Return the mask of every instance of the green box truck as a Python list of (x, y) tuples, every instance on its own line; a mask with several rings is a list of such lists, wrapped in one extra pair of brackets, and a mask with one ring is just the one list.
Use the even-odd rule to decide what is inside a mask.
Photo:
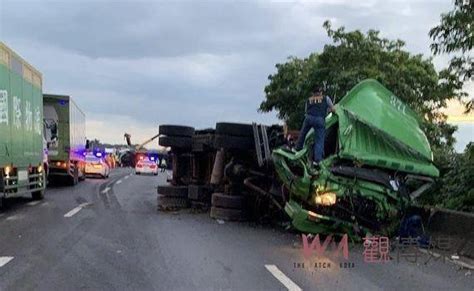
[(6, 198), (20, 195), (31, 194), (33, 198), (38, 199), (44, 198), (45, 182), (43, 136), (43, 111), (42, 74), (34, 68), (8, 47), (0, 41), (0, 207), (4, 204)]
[(43, 100), (44, 122), (44, 133), (48, 151), (49, 170), (48, 179), (53, 182), (59, 179), (66, 179), (70, 185), (74, 185), (85, 178), (85, 160), (86, 142), (85, 129), (85, 115), (70, 96), (61, 95), (43, 94)]

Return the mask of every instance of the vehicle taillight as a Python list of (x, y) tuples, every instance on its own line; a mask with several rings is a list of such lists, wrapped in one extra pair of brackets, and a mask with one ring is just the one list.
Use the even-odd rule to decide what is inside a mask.
[(57, 161), (55, 165), (57, 166), (55, 167), (66, 168), (67, 168), (67, 163), (65, 162)]

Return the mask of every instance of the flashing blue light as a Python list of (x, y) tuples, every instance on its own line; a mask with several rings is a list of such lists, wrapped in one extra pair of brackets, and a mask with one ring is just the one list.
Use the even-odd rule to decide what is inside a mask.
[(102, 157), (102, 153), (101, 152), (97, 152), (96, 155), (98, 157)]
[(152, 156), (151, 158), (150, 156), (150, 160), (153, 161), (156, 159)]

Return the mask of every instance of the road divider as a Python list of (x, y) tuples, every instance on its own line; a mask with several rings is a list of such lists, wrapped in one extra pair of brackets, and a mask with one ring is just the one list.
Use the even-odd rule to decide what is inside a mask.
[(64, 217), (69, 218), (73, 216), (79, 212), (83, 208), (90, 205), (92, 203), (83, 203), (79, 205), (65, 214)]
[(295, 283), (289, 278), (275, 265), (265, 265), (265, 268), (290, 291), (301, 291), (302, 289)]
[(12, 260), (13, 260), (14, 257), (8, 256), (0, 256), (0, 267), (2, 267), (8, 263)]

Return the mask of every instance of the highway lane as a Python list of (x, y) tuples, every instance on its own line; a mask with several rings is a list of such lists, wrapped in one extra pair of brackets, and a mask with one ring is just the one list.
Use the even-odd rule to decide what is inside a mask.
[[(406, 289), (429, 290), (473, 290), (473, 276), (465, 276), (466, 272), (449, 263), (440, 261), (416, 264), (393, 260), (385, 264), (368, 264), (363, 261), (361, 246), (351, 247), (349, 261), (355, 263), (353, 268), (340, 269), (339, 264), (343, 259), (327, 254), (307, 260), (302, 255), (301, 239), (297, 234), (281, 229), (247, 223), (220, 223), (209, 218), (207, 213), (200, 213), (190, 210), (168, 213), (156, 212), (156, 185), (165, 183), (166, 175), (152, 176), (135, 176), (128, 168), (113, 171), (109, 180), (88, 179), (75, 187), (56, 187), (48, 190), (45, 200), (38, 203), (25, 199), (17, 199), (9, 210), (0, 213), (0, 290), (77, 290), (81, 289), (100, 290), (217, 290), (225, 289), (246, 290), (286, 290), (288, 286), (294, 290), (362, 289), (369, 290), (393, 290)], [(332, 265), (325, 268), (313, 268), (316, 262)], [(304, 261), (305, 269), (296, 266)]]

